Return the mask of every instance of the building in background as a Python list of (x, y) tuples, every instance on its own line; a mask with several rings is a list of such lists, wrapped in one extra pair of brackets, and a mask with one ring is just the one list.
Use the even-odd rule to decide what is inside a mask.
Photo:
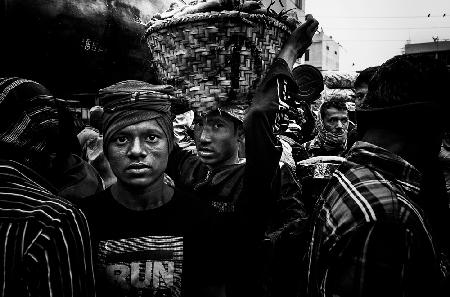
[[(340, 44), (334, 40), (331, 36), (326, 35), (323, 30), (322, 30), (313, 37), (313, 42), (302, 58), (297, 61), (297, 64), (308, 64), (316, 67), (322, 71), (332, 70), (333, 71), (339, 71), (339, 64)], [(299, 21), (303, 22), (305, 17), (305, 0), (261, 0), (266, 7), (269, 7), (278, 13), (283, 10), (290, 11), (296, 14)]]
[(282, 10), (289, 11), (296, 14), (297, 15), (297, 19), (303, 22), (303, 21), (305, 17), (305, 0), (262, 0), (263, 3), (265, 7), (269, 7), (278, 13), (282, 11)]
[(440, 60), (446, 64), (450, 70), (450, 41), (440, 41), (436, 37), (434, 42), (420, 43), (409, 43), (405, 44), (404, 54), (409, 55), (426, 55)]
[(327, 36), (324, 32), (322, 28), (313, 38), (312, 44), (298, 63), (304, 64), (308, 64), (314, 66), (322, 71), (339, 71), (339, 58), (340, 44), (334, 40), (333, 40), (332, 36)]

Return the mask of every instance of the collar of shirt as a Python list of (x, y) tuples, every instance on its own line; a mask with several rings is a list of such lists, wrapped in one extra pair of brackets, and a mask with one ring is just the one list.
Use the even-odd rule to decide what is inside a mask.
[(367, 142), (357, 141), (347, 154), (347, 160), (359, 164), (364, 164), (364, 166), (375, 169), (384, 175), (409, 184), (419, 189), (422, 178), (422, 174), (411, 164), (399, 156), (385, 149)]

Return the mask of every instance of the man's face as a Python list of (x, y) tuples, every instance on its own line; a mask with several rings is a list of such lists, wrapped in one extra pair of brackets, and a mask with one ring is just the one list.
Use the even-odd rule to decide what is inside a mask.
[(163, 130), (155, 120), (149, 120), (128, 126), (114, 134), (108, 146), (108, 160), (112, 170), (116, 176), (119, 182), (129, 187), (134, 187), (140, 190), (151, 185), (161, 177), (166, 168), (168, 160), (168, 141)]
[(196, 118), (195, 123), (194, 135), (198, 154), (202, 162), (210, 166), (215, 167), (222, 165), (228, 165), (235, 164), (238, 159), (238, 148), (242, 137), (235, 129), (235, 124), (232, 120), (225, 116), (212, 114), (202, 117)]
[(325, 116), (323, 120), (325, 129), (330, 132), (337, 133), (343, 133), (343, 132), (348, 130), (348, 112), (344, 110), (339, 110), (333, 107), (326, 109), (325, 114)]
[(368, 84), (364, 83), (359, 86), (355, 88), (355, 102), (356, 106), (359, 106), (361, 102), (364, 98), (368, 91)]

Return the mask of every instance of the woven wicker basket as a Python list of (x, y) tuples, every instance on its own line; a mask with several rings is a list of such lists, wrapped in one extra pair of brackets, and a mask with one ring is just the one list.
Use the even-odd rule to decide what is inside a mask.
[(177, 95), (183, 96), (188, 99), (192, 108), (200, 112), (212, 110), (220, 106), (233, 105), (248, 105), (257, 86), (291, 31), (286, 25), (273, 18), (263, 14), (251, 14), (235, 11), (203, 13), (162, 21), (147, 28), (146, 39), (152, 54), (153, 63), (156, 67), (162, 82), (173, 85), (177, 88)]

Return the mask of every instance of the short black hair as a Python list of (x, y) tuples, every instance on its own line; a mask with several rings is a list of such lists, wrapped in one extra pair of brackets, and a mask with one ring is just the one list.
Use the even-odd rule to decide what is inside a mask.
[(337, 110), (344, 111), (348, 111), (347, 104), (346, 106), (346, 102), (343, 98), (339, 97), (332, 97), (332, 98), (326, 101), (321, 105), (320, 110), (320, 114), (323, 120), (325, 117), (325, 113), (327, 109), (332, 108), (336, 108)]
[[(413, 133), (418, 129), (438, 129), (437, 126), (446, 126), (444, 113), (448, 106), (445, 86), (450, 83), (449, 72), (443, 63), (435, 59), (425, 56), (401, 55), (387, 60), (375, 73), (368, 85), (368, 93), (360, 103), (356, 113), (358, 128), (360, 134), (371, 128), (381, 128), (398, 131), (404, 133)], [(413, 121), (409, 119), (420, 119), (420, 121)]]
[(418, 102), (427, 102), (444, 103), (447, 97), (446, 96), (445, 86), (449, 84), (449, 74), (445, 65), (439, 61), (426, 56), (419, 56), (401, 55), (390, 59), (383, 64), (375, 73), (369, 83), (368, 92), (365, 98), (361, 103), (361, 107), (376, 108), (382, 108)]
[(369, 84), (370, 81), (375, 73), (379, 68), (379, 66), (374, 66), (376, 67), (369, 67), (360, 72), (354, 83), (354, 88), (356, 88), (361, 86), (364, 84)]

